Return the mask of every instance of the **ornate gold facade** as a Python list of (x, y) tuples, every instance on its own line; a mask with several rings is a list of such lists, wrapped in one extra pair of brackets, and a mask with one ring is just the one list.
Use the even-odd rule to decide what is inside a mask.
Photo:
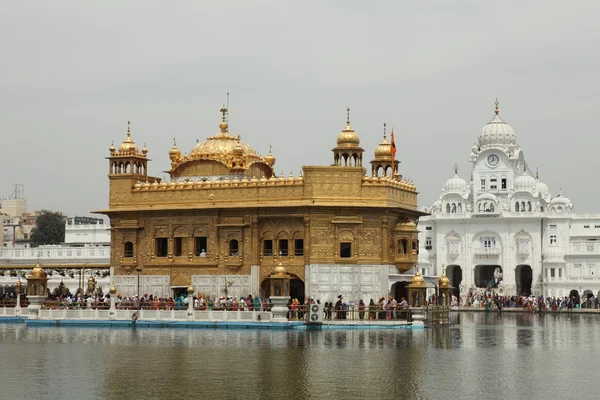
[(338, 137), (333, 166), (304, 166), (302, 176), (276, 176), (273, 169), (275, 158), (272, 154), (262, 158), (249, 146), (229, 134), (225, 108), (223, 114), (218, 134), (197, 145), (188, 155), (183, 155), (175, 145), (169, 152), (171, 182), (147, 175), (147, 148), (139, 153), (129, 130), (127, 138), (118, 152), (111, 146), (109, 160), (110, 193), (108, 210), (100, 211), (110, 217), (112, 232), (111, 264), (115, 267), (117, 276), (140, 273), (148, 275), (170, 275), (172, 285), (190, 285), (192, 275), (249, 275), (251, 266), (259, 266), (261, 283), (282, 262), (288, 272), (304, 280), (305, 266), (312, 264), (363, 264), (394, 265), (402, 273), (417, 263), (417, 233), (415, 221), (421, 213), (417, 211), (417, 193), (414, 185), (392, 171), (390, 154), (377, 154), (372, 163), (374, 176), (367, 176), (362, 164), (363, 150), (348, 118), (346, 127)]

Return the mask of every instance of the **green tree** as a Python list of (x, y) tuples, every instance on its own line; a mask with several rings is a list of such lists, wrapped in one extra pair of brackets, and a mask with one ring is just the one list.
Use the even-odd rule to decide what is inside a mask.
[(43, 210), (37, 215), (36, 226), (31, 233), (31, 238), (32, 246), (36, 247), (40, 245), (57, 244), (64, 242), (65, 238), (65, 218), (62, 213), (45, 210)]

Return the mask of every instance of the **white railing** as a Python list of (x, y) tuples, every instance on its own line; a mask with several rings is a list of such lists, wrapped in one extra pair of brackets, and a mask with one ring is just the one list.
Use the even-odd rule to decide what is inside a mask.
[(75, 260), (80, 259), (96, 260), (103, 259), (109, 262), (110, 258), (110, 246), (94, 247), (78, 247), (56, 246), (45, 246), (34, 248), (22, 248), (0, 249), (0, 260), (31, 260), (34, 262), (38, 260), (59, 259), (71, 259)]
[(472, 252), (476, 255), (499, 255), (501, 251), (501, 249), (500, 248), (490, 247), (485, 247), (481, 248), (474, 248)]
[[(204, 321), (209, 322), (232, 321), (249, 322), (254, 321), (259, 322), (269, 322), (272, 318), (272, 313), (261, 311), (227, 311), (220, 310), (216, 311), (193, 311), (193, 321)], [(106, 309), (43, 309), (39, 311), (39, 318), (47, 320), (108, 320), (110, 311)], [(117, 309), (115, 315), (117, 320), (131, 320), (136, 312), (138, 321), (187, 321), (187, 310), (125, 310)], [(0, 316), (15, 316), (14, 308), (8, 308), (4, 307), (0, 309)], [(24, 307), (21, 311), (28, 311)]]
[(570, 253), (600, 253), (600, 243), (579, 243), (575, 244), (571, 244), (570, 247)]

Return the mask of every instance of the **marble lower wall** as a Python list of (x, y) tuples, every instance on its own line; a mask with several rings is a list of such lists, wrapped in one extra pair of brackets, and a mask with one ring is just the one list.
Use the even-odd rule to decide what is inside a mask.
[(306, 295), (315, 299), (319, 299), (322, 303), (327, 302), (335, 301), (338, 295), (342, 295), (346, 302), (358, 304), (360, 298), (367, 304), (371, 298), (376, 301), (380, 297), (388, 295), (387, 282), (390, 271), (390, 267), (386, 265), (348, 265), (326, 264), (307, 265), (305, 275), (308, 279), (305, 283)]

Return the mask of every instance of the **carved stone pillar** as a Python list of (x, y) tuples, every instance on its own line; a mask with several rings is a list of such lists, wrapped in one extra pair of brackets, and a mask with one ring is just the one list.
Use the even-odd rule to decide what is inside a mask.
[(310, 263), (310, 253), (311, 249), (310, 244), (310, 217), (305, 215), (304, 220), (304, 261), (305, 265), (311, 264)]
[(382, 265), (389, 262), (390, 235), (389, 234), (389, 218), (386, 216), (381, 217), (382, 235)]

